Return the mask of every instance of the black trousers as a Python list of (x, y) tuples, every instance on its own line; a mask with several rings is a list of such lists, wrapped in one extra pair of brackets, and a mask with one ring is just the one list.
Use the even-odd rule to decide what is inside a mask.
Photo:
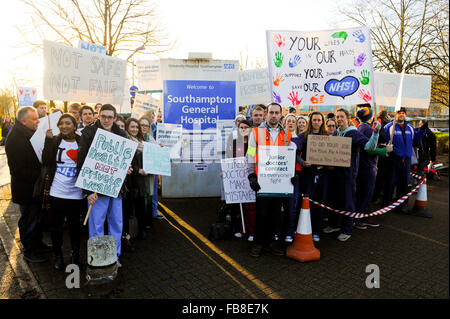
[(285, 208), (289, 208), (289, 197), (257, 197), (256, 202), (255, 236), (254, 239), (255, 244), (259, 244), (265, 246), (269, 245), (270, 243), (274, 241), (274, 237), (277, 224), (281, 217), (281, 208), (283, 204)]
[(24, 254), (30, 254), (37, 251), (40, 243), (42, 239), (42, 231), (40, 225), (38, 221), (41, 210), (42, 203), (32, 203), (25, 205), (19, 205), (21, 216), (18, 223), (19, 232)]
[(67, 218), (72, 251), (78, 253), (80, 248), (80, 217), (87, 209), (87, 200), (85, 199), (78, 200), (70, 199), (64, 199), (50, 196), (50, 226), (52, 243), (55, 254), (62, 254), (63, 230), (64, 219)]
[(146, 210), (146, 204), (145, 197), (140, 197), (134, 198), (130, 195), (123, 199), (123, 229), (122, 234), (130, 234), (129, 224), (129, 220), (131, 215), (137, 216), (139, 232), (144, 231), (146, 226), (149, 222), (148, 220), (149, 218), (148, 213)]

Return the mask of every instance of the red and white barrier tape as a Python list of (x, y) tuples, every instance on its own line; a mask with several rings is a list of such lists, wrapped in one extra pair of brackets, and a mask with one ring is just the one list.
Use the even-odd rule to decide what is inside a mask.
[[(334, 209), (311, 199), (309, 201), (319, 206), (335, 212), (344, 215), (354, 218), (362, 218), (380, 215), (384, 214), (395, 208), (401, 204), (407, 199), (414, 193), (417, 192), (420, 187), (426, 181), (424, 179), (408, 193), (395, 202), (388, 206), (371, 213), (365, 214), (360, 213), (343, 211)], [(410, 174), (419, 179), (423, 179), (419, 176), (414, 174)]]

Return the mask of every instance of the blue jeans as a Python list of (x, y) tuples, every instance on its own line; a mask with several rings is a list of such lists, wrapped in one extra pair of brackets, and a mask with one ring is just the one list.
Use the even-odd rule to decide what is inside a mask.
[(154, 182), (153, 192), (152, 199), (152, 217), (155, 217), (159, 215), (158, 210), (157, 212), (158, 204), (158, 175), (155, 175)]
[(30, 204), (24, 205), (19, 205), (19, 209), (21, 213), (21, 216), (18, 223), (20, 238), (23, 248), (23, 253), (26, 254), (36, 252), (39, 246), (42, 239), (42, 232), (38, 221), (41, 209), (41, 203), (34, 203)]

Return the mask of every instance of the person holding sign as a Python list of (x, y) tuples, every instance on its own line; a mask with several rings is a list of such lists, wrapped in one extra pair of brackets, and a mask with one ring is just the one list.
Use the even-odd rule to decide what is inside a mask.
[[(108, 218), (108, 227), (109, 235), (114, 236), (117, 241), (117, 255), (119, 258), (121, 251), (121, 241), (123, 221), (122, 218), (122, 200), (121, 195), (124, 192), (123, 185), (117, 198), (97, 194), (91, 191), (83, 190), (88, 196), (87, 201), (92, 207), (89, 218), (89, 237), (100, 236), (104, 236), (104, 225), (106, 217)], [(99, 113), (99, 119), (91, 125), (85, 128), (82, 132), (78, 156), (77, 169), (77, 173), (79, 173), (87, 156), (88, 152), (96, 133), (97, 129), (102, 129), (125, 138), (126, 136), (125, 132), (118, 127), (114, 122), (117, 114), (115, 108), (109, 104), (103, 104)], [(132, 169), (128, 169), (128, 174), (131, 173)], [(118, 259), (118, 264), (120, 264)]]
[[(351, 160), (350, 167), (335, 167), (330, 175), (330, 181), (329, 194), (332, 195), (333, 208), (340, 210), (351, 212), (355, 212), (355, 202), (356, 180), (358, 171), (360, 150), (374, 150), (377, 146), (379, 131), (382, 125), (378, 123), (370, 139), (361, 133), (352, 125), (350, 113), (345, 109), (340, 108), (336, 113), (336, 117), (338, 128), (334, 133), (334, 136), (338, 136), (347, 137), (352, 139), (351, 150)], [(353, 224), (353, 218), (335, 213), (330, 213), (329, 220), (329, 226), (324, 229), (324, 233), (341, 232), (337, 239), (340, 241), (346, 241), (351, 237)], [(339, 221), (339, 217), (342, 217), (341, 226), (338, 227)]]
[[(301, 155), (299, 162), (302, 167), (301, 184), (302, 185), (301, 192), (305, 195), (314, 200), (322, 203), (326, 202), (328, 185), (328, 168), (324, 166), (313, 165), (309, 162), (306, 161), (307, 151), (307, 143), (309, 135), (328, 135), (325, 125), (325, 120), (323, 114), (319, 112), (312, 112), (310, 116), (306, 130), (295, 139), (293, 139), (300, 151)], [(322, 222), (323, 212), (323, 208), (313, 205), (311, 208), (311, 223), (313, 240), (317, 242), (320, 241), (320, 227)], [(290, 230), (291, 234), (295, 232), (295, 224), (293, 223)]]
[[(257, 180), (258, 168), (258, 152), (259, 146), (290, 146), (296, 149), (296, 145), (291, 140), (292, 134), (288, 131), (284, 129), (280, 122), (282, 114), (282, 108), (280, 104), (276, 103), (270, 103), (267, 108), (267, 120), (262, 123), (258, 128), (253, 128), (249, 140), (247, 155), (248, 167), (250, 186), (257, 193), (261, 188)], [(284, 251), (273, 242), (275, 234), (275, 228), (278, 220), (281, 214), (281, 207), (283, 206), (287, 212), (289, 205), (289, 198), (277, 197), (257, 197), (256, 206), (255, 236), (254, 241), (255, 243), (251, 250), (250, 255), (254, 257), (259, 257), (263, 248), (278, 256), (284, 255)], [(294, 186), (297, 182), (297, 180), (294, 176), (291, 181)]]
[[(397, 111), (396, 118), (396, 123), (392, 122), (388, 124), (384, 127), (388, 144), (393, 144), (393, 151), (389, 153), (387, 168), (387, 174), (390, 178), (383, 195), (383, 204), (387, 206), (393, 202), (393, 195), (394, 187), (397, 187), (397, 197), (399, 198), (405, 195), (408, 191), (408, 184), (411, 165), (411, 158), (413, 150), (413, 146), (421, 141), (429, 124), (426, 122), (417, 130), (409, 123), (406, 120), (406, 109), (402, 107)], [(407, 200), (396, 208), (401, 213), (406, 213)]]
[(64, 270), (64, 264), (62, 248), (63, 240), (63, 229), (64, 219), (66, 218), (68, 222), (72, 253), (71, 263), (79, 265), (80, 235), (80, 214), (88, 209), (81, 189), (75, 186), (76, 178), (76, 170), (80, 138), (76, 133), (77, 127), (77, 123), (74, 117), (70, 114), (66, 113), (59, 118), (57, 125), (61, 133), (53, 137), (51, 128), (47, 130), (44, 147), (42, 155), (42, 164), (48, 168), (48, 170), (44, 187), (44, 204), (48, 201), (49, 206), (50, 226), (52, 243), (55, 256), (55, 268), (58, 270)]
[(146, 182), (147, 175), (143, 169), (143, 145), (144, 137), (138, 120), (130, 117), (126, 122), (126, 132), (128, 138), (138, 143), (138, 146), (132, 161), (133, 172), (127, 176), (126, 181), (128, 191), (124, 200), (124, 227), (123, 231), (125, 238), (129, 231), (129, 225), (128, 220), (133, 210), (138, 220), (138, 226), (139, 232), (138, 237), (141, 239), (146, 239), (147, 235), (145, 229), (147, 222), (145, 218), (146, 217), (145, 210)]

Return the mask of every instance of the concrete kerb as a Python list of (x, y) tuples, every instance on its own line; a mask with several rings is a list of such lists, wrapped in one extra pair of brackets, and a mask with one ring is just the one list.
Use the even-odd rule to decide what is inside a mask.
[[(7, 224), (4, 215), (4, 211), (0, 211), (0, 238), (7, 254), (8, 260), (13, 270), (23, 292), (22, 296), (26, 298), (43, 299), (47, 299), (47, 297), (39, 285), (33, 273), (24, 258), (20, 248), (15, 239), (16, 238)], [(4, 188), (10, 184), (5, 184), (0, 187), (0, 193), (4, 193)], [(1, 198), (1, 202), (10, 202), (10, 199)]]

